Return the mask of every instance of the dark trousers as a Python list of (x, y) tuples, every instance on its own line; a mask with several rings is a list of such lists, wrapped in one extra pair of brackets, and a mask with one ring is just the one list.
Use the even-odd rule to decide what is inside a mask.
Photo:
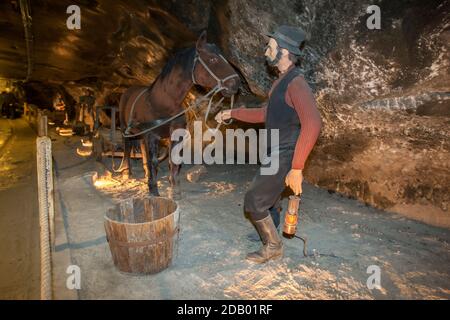
[(285, 188), (285, 179), (292, 166), (292, 161), (294, 150), (289, 148), (289, 150), (281, 151), (279, 157), (279, 168), (276, 174), (272, 175), (262, 175), (259, 169), (250, 186), (250, 187), (245, 196), (244, 203), (244, 209), (249, 215), (252, 221), (256, 221), (264, 219), (270, 214), (269, 210), (276, 210), (281, 195)]

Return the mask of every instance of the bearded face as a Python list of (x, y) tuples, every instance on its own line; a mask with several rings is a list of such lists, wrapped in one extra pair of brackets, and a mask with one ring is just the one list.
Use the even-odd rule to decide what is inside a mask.
[(270, 39), (266, 48), (265, 53), (266, 60), (269, 66), (274, 67), (277, 65), (280, 60), (282, 56), (282, 53), (275, 39), (271, 38)]

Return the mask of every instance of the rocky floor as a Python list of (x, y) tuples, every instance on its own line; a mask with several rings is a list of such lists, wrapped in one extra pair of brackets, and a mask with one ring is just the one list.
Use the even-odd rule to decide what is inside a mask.
[[(91, 179), (95, 172), (102, 173), (105, 168), (89, 158), (82, 158), (76, 154), (76, 148), (80, 146), (79, 138), (63, 138), (54, 136), (54, 157), (56, 162), (57, 180), (56, 192), (60, 200), (58, 229), (65, 230), (67, 240), (57, 243), (56, 252), (69, 254), (71, 263), (81, 268), (81, 289), (77, 291), (79, 299), (336, 299), (450, 299), (450, 231), (430, 226), (390, 213), (369, 207), (355, 200), (351, 200), (315, 187), (306, 182), (301, 207), (299, 235), (307, 237), (307, 257), (302, 256), (303, 244), (299, 239), (284, 240), (286, 249), (284, 259), (263, 265), (253, 265), (243, 260), (246, 253), (257, 248), (258, 244), (247, 241), (246, 236), (254, 230), (243, 214), (243, 197), (257, 166), (207, 166), (208, 173), (195, 184), (182, 179), (183, 198), (178, 202), (181, 212), (181, 231), (173, 265), (159, 274), (147, 276), (132, 276), (120, 272), (114, 267), (103, 227), (103, 217), (107, 209), (123, 198), (146, 194), (146, 186), (142, 180), (143, 172), (138, 163), (134, 164), (137, 179), (125, 181), (116, 176), (94, 186)], [(373, 265), (380, 267), (381, 289), (368, 289), (367, 282), (369, 277), (368, 268)], [(160, 190), (163, 196), (168, 192), (167, 165), (163, 164), (160, 170)], [(61, 273), (57, 278), (56, 298), (66, 296), (65, 282), (67, 275)], [(286, 198), (282, 206), (286, 209)], [(110, 159), (106, 163), (110, 167)]]

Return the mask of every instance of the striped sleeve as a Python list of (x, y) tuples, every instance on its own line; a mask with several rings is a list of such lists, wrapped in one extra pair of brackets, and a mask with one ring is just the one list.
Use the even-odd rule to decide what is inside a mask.
[(241, 108), (232, 110), (231, 113), (232, 118), (233, 118), (237, 120), (249, 123), (263, 123), (265, 122), (266, 114), (267, 107), (264, 107), (260, 108)]
[(306, 161), (316, 142), (320, 134), (322, 123), (321, 117), (316, 104), (314, 96), (309, 86), (303, 77), (299, 76), (294, 79), (289, 85), (285, 98), (288, 104), (295, 109), (301, 124), (301, 130), (300, 135), (296, 143), (295, 151), (292, 163), (292, 169), (303, 169)]

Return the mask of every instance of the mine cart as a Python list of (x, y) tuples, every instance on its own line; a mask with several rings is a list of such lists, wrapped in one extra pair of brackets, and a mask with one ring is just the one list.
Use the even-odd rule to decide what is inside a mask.
[[(94, 121), (95, 121), (94, 126), (92, 142), (93, 146), (93, 154), (96, 160), (101, 162), (104, 157), (109, 157), (112, 159), (116, 157), (122, 158), (124, 153), (123, 146), (123, 136), (118, 123), (119, 112), (117, 106), (97, 106), (95, 110)], [(168, 141), (163, 139), (160, 144), (158, 159), (160, 162), (166, 159), (168, 155)], [(133, 159), (141, 159), (142, 157), (139, 147), (133, 146), (130, 156)], [(100, 116), (101, 114), (108, 119), (105, 121), (101, 121)]]
[[(119, 115), (118, 106), (96, 106), (95, 119), (93, 138), (93, 152), (97, 161), (102, 161), (104, 156), (111, 157), (123, 157), (123, 137), (119, 127), (117, 127), (117, 120)], [(110, 123), (106, 124), (100, 122), (100, 115), (102, 111), (104, 115), (110, 116)], [(131, 154), (131, 158), (142, 158), (142, 155), (133, 148)]]

